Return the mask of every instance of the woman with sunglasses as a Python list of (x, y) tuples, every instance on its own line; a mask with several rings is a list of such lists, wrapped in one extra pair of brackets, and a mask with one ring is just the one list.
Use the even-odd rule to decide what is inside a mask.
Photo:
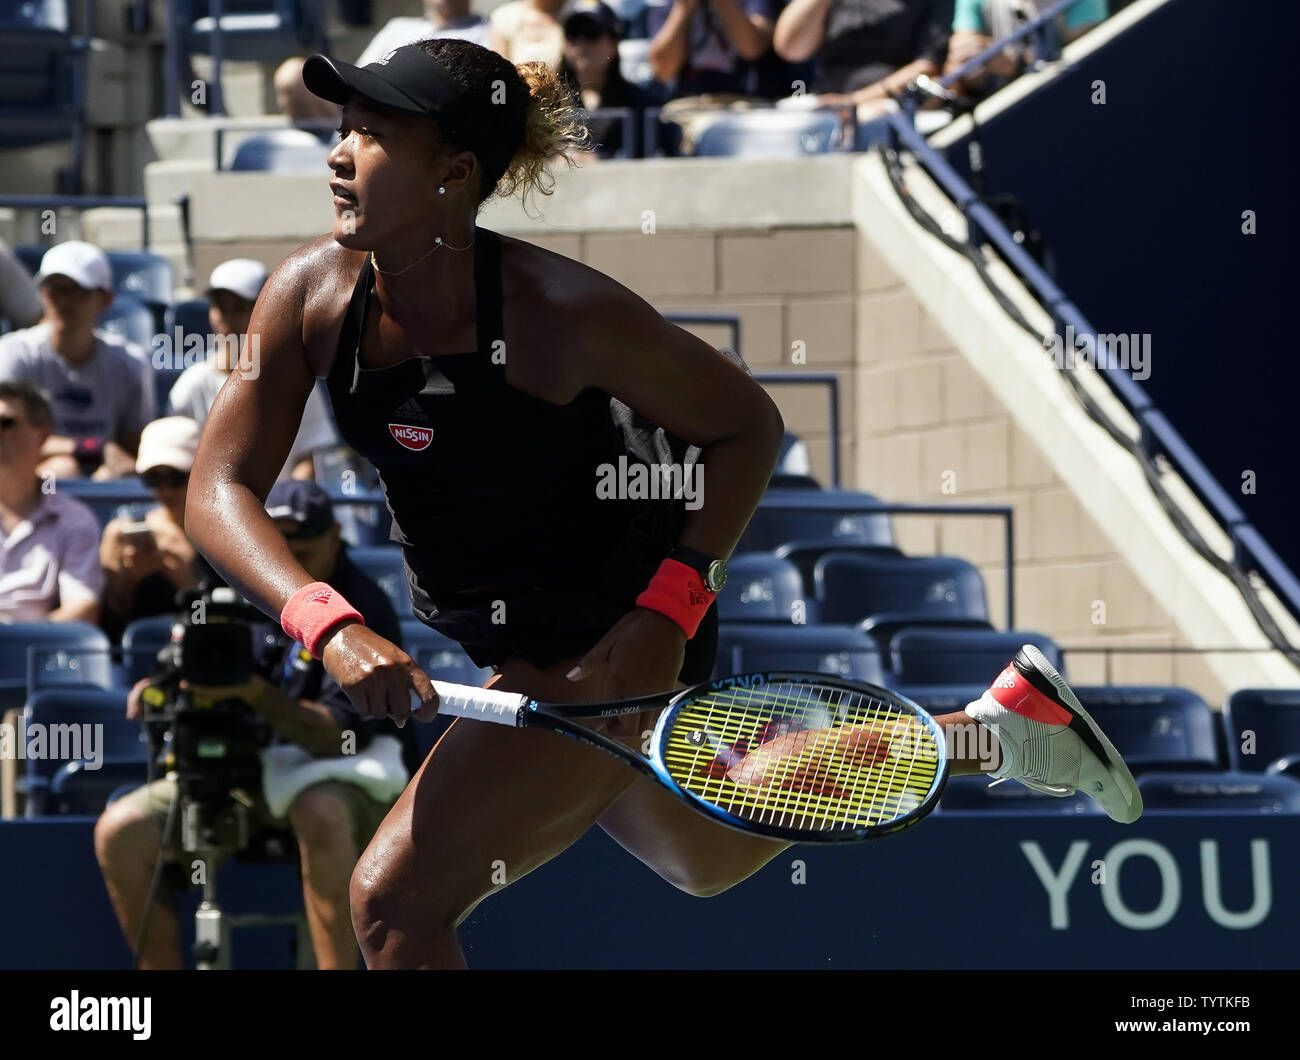
[(100, 623), (115, 641), (132, 620), (174, 612), (177, 591), (195, 587), (205, 565), (186, 536), (184, 522), (188, 482), (201, 434), (198, 423), (186, 416), (171, 416), (149, 422), (142, 431), (136, 466), (140, 478), (158, 503), (138, 522), (122, 516), (109, 521), (102, 535), (99, 559), (106, 576)]

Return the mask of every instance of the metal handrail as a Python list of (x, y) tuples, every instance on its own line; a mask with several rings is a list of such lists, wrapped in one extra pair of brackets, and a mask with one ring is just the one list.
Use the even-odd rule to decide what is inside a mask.
[[(1051, 35), (1057, 17), (1083, 0), (1060, 0), (1037, 17), (1006, 37), (994, 42), (952, 73), (937, 79), (943, 87), (950, 87), (981, 67), (994, 58), (1006, 47), (1032, 34), (1038, 34), (1048, 40), (1054, 39)], [(1039, 57), (1047, 59), (1055, 58), (1056, 49), (1049, 47), (1046, 55)]]
[[(1243, 559), (1249, 555), (1293, 614), (1300, 618), (1300, 582), (1196, 455), (1172, 424), (1124, 369), (1105, 358), (1097, 358), (1096, 370), (1139, 424), (1141, 448), (1150, 456), (1158, 448), (1188, 483), (1231, 539), (1234, 564), (1244, 568)], [(898, 141), (907, 148), (963, 214), (967, 222), (971, 240), (987, 239), (1036, 295), (1060, 334), (1071, 326), (1075, 335), (1097, 336), (1097, 332), (1077, 308), (943, 156), (928, 143), (901, 112), (885, 116)]]
[(780, 384), (823, 385), (827, 387), (829, 428), (831, 432), (830, 461), (831, 485), (836, 488), (841, 485), (840, 438), (839, 387), (839, 379), (836, 373), (763, 372), (752, 374), (755, 381), (761, 383)]

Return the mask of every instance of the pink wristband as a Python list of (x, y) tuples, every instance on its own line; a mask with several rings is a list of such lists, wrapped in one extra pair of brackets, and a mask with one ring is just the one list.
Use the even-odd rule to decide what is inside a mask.
[(704, 588), (698, 571), (688, 565), (673, 559), (665, 558), (647, 588), (637, 597), (636, 604), (659, 612), (674, 620), (684, 631), (688, 639), (693, 637), (716, 594)]
[(314, 658), (320, 658), (320, 642), (324, 634), (345, 619), (355, 619), (363, 622), (363, 616), (328, 584), (318, 581), (305, 585), (292, 595), (282, 610), (281, 624), (285, 632), (304, 645)]

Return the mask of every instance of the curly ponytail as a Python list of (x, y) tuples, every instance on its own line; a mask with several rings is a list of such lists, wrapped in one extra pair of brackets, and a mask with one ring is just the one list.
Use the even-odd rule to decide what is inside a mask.
[(519, 192), (526, 203), (529, 190), (546, 196), (553, 192), (554, 180), (548, 164), (557, 156), (563, 156), (571, 168), (574, 164), (567, 152), (586, 147), (588, 133), (580, 118), (569, 89), (554, 70), (543, 62), (528, 62), (515, 67), (530, 93), (522, 139), (496, 189), (497, 196), (509, 198)]
[(564, 156), (571, 168), (575, 163), (566, 155), (569, 150), (586, 146), (587, 135), (572, 94), (560, 76), (544, 63), (530, 62), (516, 66), (492, 50), (457, 38), (440, 38), (420, 41), (418, 45), (465, 87), (495, 102), (487, 111), (492, 115), (492, 133), (509, 152), (510, 162), (495, 186), (479, 187), (479, 205), (493, 194), (506, 199), (519, 193), (526, 204), (529, 192), (550, 195), (555, 182), (548, 165), (557, 156)]

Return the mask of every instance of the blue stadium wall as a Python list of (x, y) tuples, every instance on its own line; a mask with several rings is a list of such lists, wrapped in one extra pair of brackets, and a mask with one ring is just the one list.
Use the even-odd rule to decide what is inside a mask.
[[(482, 968), (1152, 968), (1296, 968), (1300, 907), (1292, 895), (1300, 870), (1296, 815), (1150, 814), (1128, 828), (1095, 816), (1042, 816), (999, 811), (995, 816), (940, 814), (883, 841), (840, 848), (802, 846), (785, 852), (749, 880), (715, 898), (698, 899), (676, 891), (594, 828), (569, 851), (480, 905), (460, 931), (470, 966)], [(0, 969), (123, 969), (130, 965), (94, 861), (91, 819), (0, 822), (0, 907), (7, 915), (0, 941)], [(289, 913), (301, 902), (290, 867), (234, 864), (222, 870), (222, 905), (229, 912)], [(235, 967), (293, 967), (288, 931), (264, 929), (237, 932), (233, 947)], [(186, 901), (183, 928), (191, 941), (195, 894)]]
[[(1151, 334), (1151, 377), (1141, 384), (1293, 571), (1300, 571), (1300, 536), (1294, 532), (1300, 505), (1293, 439), (1300, 396), (1294, 325), (1300, 310), (1294, 155), (1297, 121), (1291, 71), (1300, 30), (1300, 5), (1292, 0), (1173, 0), (1067, 72), (980, 127), (989, 192), (1018, 195), (1054, 256), (1056, 280), (1100, 333)], [(966, 140), (947, 151), (952, 164), (969, 174)], [(1255, 211), (1257, 235), (1242, 234), (1245, 210)], [(1244, 470), (1256, 472), (1256, 493), (1242, 494)], [(1105, 81), (1106, 105), (1092, 103), (1093, 82)]]

